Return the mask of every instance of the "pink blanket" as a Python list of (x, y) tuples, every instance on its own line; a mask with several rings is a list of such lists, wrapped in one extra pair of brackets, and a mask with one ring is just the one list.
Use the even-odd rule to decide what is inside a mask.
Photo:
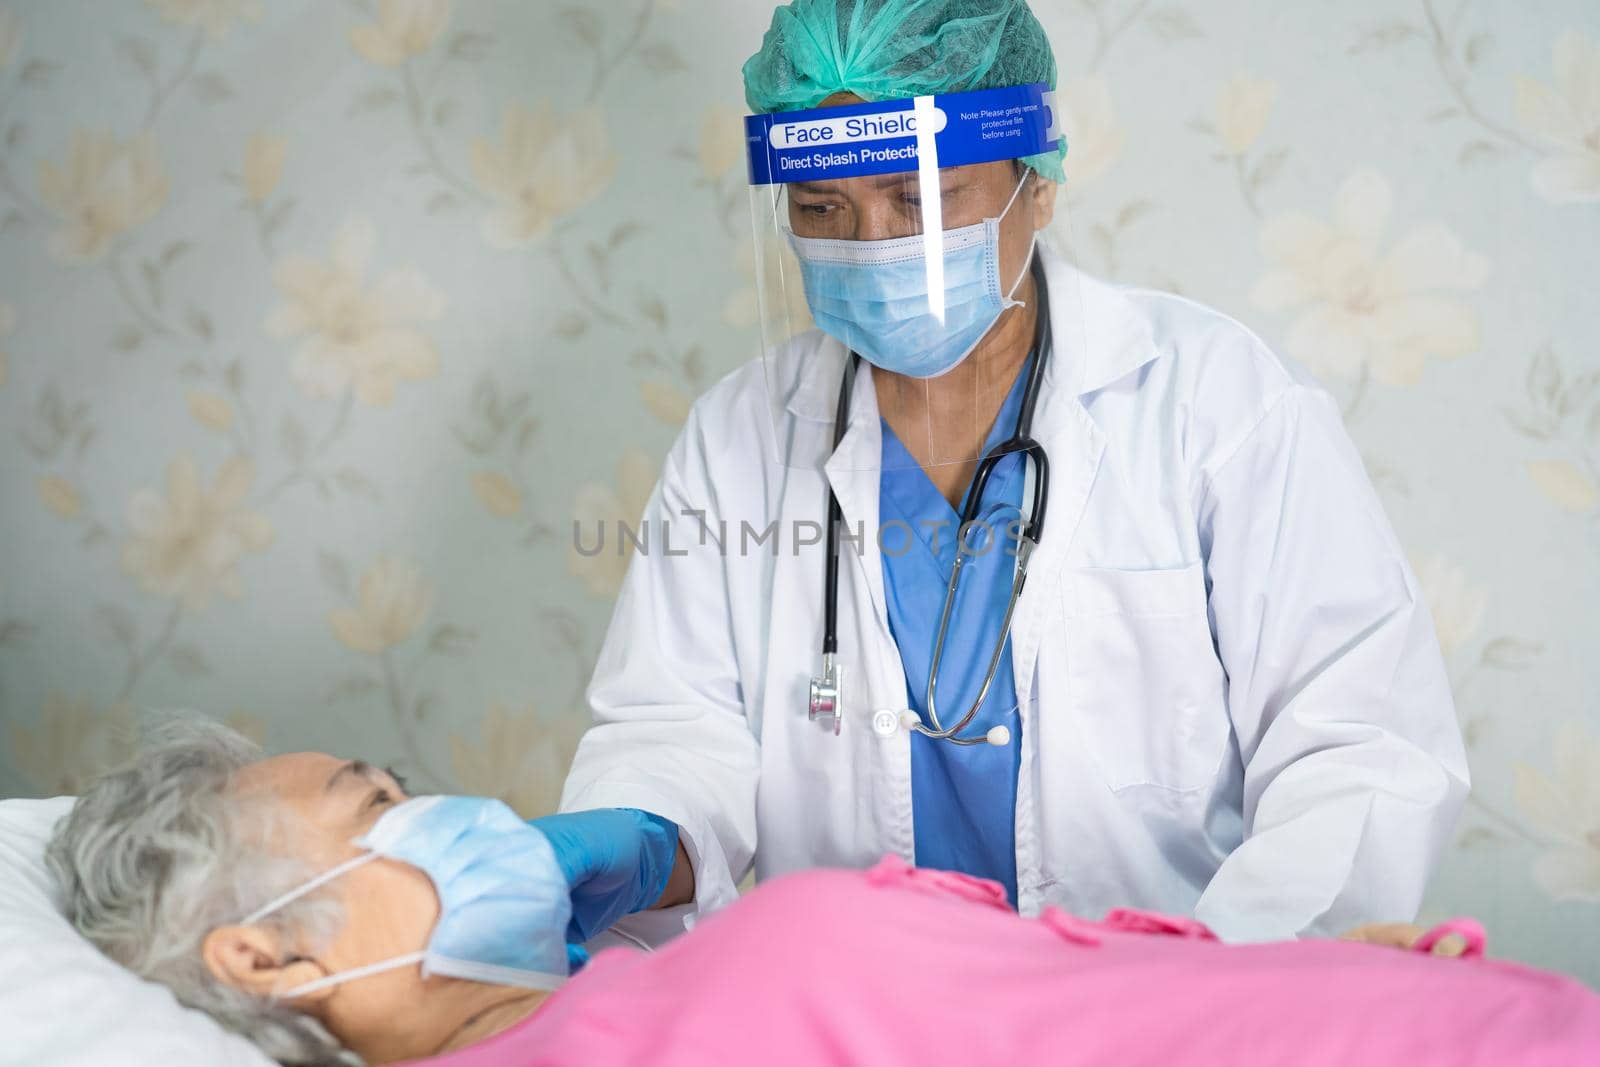
[(1496, 960), (1444, 958), (1331, 940), (1223, 946), (1200, 923), (1128, 910), (1091, 923), (1054, 910), (1033, 921), (1010, 913), (998, 884), (913, 868), (888, 858), (869, 872), (817, 871), (774, 879), (653, 955), (620, 948), (604, 951), (528, 1020), (467, 1050), (426, 1061), (432, 1067), (556, 1067), (560, 1065), (691, 1067), (728, 1063), (934, 1067), (938, 1065), (1231, 1065), (1240, 1063), (1383, 1067), (1478, 1064), (1510, 1067), (1600, 1065), (1600, 997), (1571, 979)]

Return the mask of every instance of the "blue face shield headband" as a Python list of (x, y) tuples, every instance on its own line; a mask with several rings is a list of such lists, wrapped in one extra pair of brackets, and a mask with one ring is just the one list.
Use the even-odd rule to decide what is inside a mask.
[(432, 880), (440, 901), (440, 915), (425, 949), (326, 976), (279, 993), (279, 997), (290, 998), (419, 962), (424, 977), (435, 974), (489, 983), (547, 990), (557, 988), (570, 973), (565, 933), (572, 913), (567, 881), (546, 835), (522, 821), (504, 802), (487, 798), (431, 796), (410, 800), (386, 812), (367, 833), (352, 842), (366, 850), (264, 905), (241, 920), (248, 926), (353, 869), (381, 857), (405, 862), (425, 872)]
[(866, 241), (809, 238), (787, 233), (798, 260), (807, 303), (817, 326), (881, 370), (921, 379), (936, 377), (954, 368), (969, 354), (1006, 309), (1022, 303), (1011, 298), (1026, 275), (1037, 239), (1036, 232), (1015, 280), (1003, 290), (1000, 274), (1000, 226), (1029, 178), (1025, 173), (999, 217), (943, 232), (943, 316), (937, 315), (929, 288), (924, 236), (920, 234), (886, 240)]

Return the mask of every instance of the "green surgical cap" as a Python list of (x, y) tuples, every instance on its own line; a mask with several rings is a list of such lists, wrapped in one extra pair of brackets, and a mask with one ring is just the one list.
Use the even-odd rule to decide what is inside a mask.
[[(759, 51), (743, 65), (747, 103), (756, 114), (809, 109), (837, 92), (850, 92), (869, 102), (1040, 83), (1056, 88), (1056, 67), (1048, 39), (1024, 0), (796, 0), (776, 10)], [(1024, 158), (1023, 162), (1048, 180), (1062, 181), (1065, 139), (1058, 151)]]

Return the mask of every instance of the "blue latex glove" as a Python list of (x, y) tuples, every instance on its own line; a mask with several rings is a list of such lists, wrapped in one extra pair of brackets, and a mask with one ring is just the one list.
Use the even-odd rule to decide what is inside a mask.
[(612, 925), (617, 919), (652, 905), (664, 891), (676, 859), (679, 832), (676, 824), (659, 816), (633, 808), (610, 808), (546, 816), (529, 822), (548, 837), (570, 887), (572, 912), (566, 940), (581, 944)]

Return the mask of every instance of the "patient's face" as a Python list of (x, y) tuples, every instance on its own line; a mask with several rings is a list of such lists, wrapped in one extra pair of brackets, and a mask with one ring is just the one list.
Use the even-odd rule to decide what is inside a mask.
[[(284, 843), (315, 870), (322, 871), (363, 852), (350, 842), (368, 830), (384, 812), (408, 798), (388, 772), (321, 753), (293, 753), (262, 760), (243, 769), (234, 780), (239, 794), (282, 806), (294, 815), (292, 840)], [(310, 957), (287, 967), (275, 984), (281, 989), (330, 974), (423, 949), (440, 912), (437, 897), (428, 875), (404, 863), (381, 858), (359, 866), (328, 884), (327, 891), (340, 898), (346, 921), (327, 946), (289, 946), (278, 961), (297, 955)], [(350, 1046), (371, 1045), (373, 1039), (404, 1041), (404, 1048), (427, 1047), (428, 1034), (404, 1034), (406, 1027), (426, 1029), (438, 1012), (421, 1008), (425, 997), (436, 1010), (440, 988), (462, 984), (446, 978), (421, 979), (418, 967), (408, 966), (341, 984), (307, 997), (298, 1005), (315, 1014)]]

